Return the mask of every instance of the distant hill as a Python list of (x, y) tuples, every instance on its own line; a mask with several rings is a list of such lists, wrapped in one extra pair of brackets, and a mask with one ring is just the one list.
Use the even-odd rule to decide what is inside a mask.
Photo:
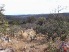
[[(12, 20), (17, 18), (18, 19), (27, 18), (28, 17), (32, 17), (32, 16), (37, 18), (40, 17), (46, 17), (46, 18), (51, 15), (57, 15), (55, 14), (31, 14), (29, 15), (5, 15), (7, 19)], [(69, 13), (59, 13), (59, 15), (66, 16), (64, 17), (69, 17)]]

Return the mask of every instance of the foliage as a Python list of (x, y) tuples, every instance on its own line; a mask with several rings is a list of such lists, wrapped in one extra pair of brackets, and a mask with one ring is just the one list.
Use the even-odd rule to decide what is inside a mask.
[[(47, 35), (48, 37), (48, 38), (52, 37), (52, 39), (55, 39), (56, 37), (60, 37), (61, 39), (62, 40), (66, 38), (66, 37), (69, 33), (69, 17), (65, 17), (65, 16), (61, 14), (62, 15), (58, 14), (51, 14), (47, 17), (49, 18), (44, 17), (40, 17), (36, 18), (37, 17), (32, 16), (25, 18), (20, 19), (20, 18), (14, 20), (14, 19), (10, 21), (8, 21), (3, 17), (6, 17), (2, 14), (3, 8), (3, 6), (0, 11), (0, 25), (2, 28), (1, 27), (2, 31), (6, 31), (4, 30), (12, 25), (17, 25), (18, 26), (19, 25), (23, 28), (27, 28), (25, 29), (30, 28), (32, 27), (35, 31), (36, 30), (37, 33), (41, 33)], [(65, 34), (63, 37), (62, 34)], [(53, 34), (57, 33), (56, 34), (56, 35)], [(10, 30), (13, 31), (15, 30)], [(12, 15), (12, 17), (13, 17), (13, 16)], [(8, 25), (8, 23), (9, 23), (9, 24)], [(47, 34), (47, 33), (48, 33), (49, 34)]]
[(1, 8), (0, 6), (0, 24), (3, 24), (4, 20), (4, 15), (2, 13), (3, 9), (3, 5)]
[[(37, 18), (32, 16), (27, 18), (24, 18), (19, 20), (19, 19), (11, 21), (13, 25), (21, 25), (22, 28), (31, 28), (31, 27), (36, 30), (37, 33), (41, 33), (47, 35), (48, 37), (48, 38), (52, 37), (52, 39), (55, 39), (57, 37), (61, 37), (62, 40), (64, 38), (65, 40), (65, 38), (69, 32), (69, 19), (68, 21), (69, 18), (64, 16), (65, 15), (56, 14), (52, 14), (47, 17), (49, 18), (43, 17), (39, 17)], [(62, 36), (62, 34), (65, 34), (65, 36)], [(54, 34), (54, 33), (56, 33), (55, 37)], [(47, 33), (48, 33), (49, 34), (47, 34)]]
[(9, 25), (8, 22), (5, 17), (3, 13), (2, 12), (4, 11), (3, 7), (5, 6), (1, 6), (0, 9), (0, 32), (4, 34), (6, 33), (6, 29), (7, 29)]
[(27, 23), (32, 23), (36, 21), (36, 18), (32, 16), (30, 18), (29, 16), (26, 20)]
[(44, 17), (40, 17), (39, 19), (38, 17), (37, 23), (38, 25), (42, 25), (45, 24), (46, 20), (46, 18)]

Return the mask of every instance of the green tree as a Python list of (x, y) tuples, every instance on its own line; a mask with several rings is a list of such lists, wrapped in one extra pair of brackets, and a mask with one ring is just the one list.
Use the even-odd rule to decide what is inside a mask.
[(44, 17), (39, 17), (37, 21), (38, 26), (39, 25), (41, 25), (45, 24), (46, 20), (46, 18)]
[(4, 16), (2, 12), (4, 11), (3, 7), (5, 6), (1, 6), (0, 9), (0, 24), (4, 23)]
[(0, 8), (0, 32), (1, 32), (5, 33), (6, 31), (6, 27), (7, 29), (9, 25), (7, 20), (6, 19), (4, 14), (3, 13), (4, 9), (4, 5), (3, 4)]
[(36, 21), (36, 18), (32, 16), (30, 17), (28, 17), (26, 22), (28, 23), (32, 23)]

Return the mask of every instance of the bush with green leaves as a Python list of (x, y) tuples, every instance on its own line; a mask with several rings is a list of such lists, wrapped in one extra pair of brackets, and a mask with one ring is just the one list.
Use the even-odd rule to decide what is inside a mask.
[(39, 17), (36, 22), (36, 24), (41, 25), (45, 24), (46, 20), (46, 18), (44, 17)]
[(3, 7), (5, 6), (1, 6), (0, 9), (0, 32), (4, 34), (6, 33), (6, 30), (9, 26), (8, 22), (5, 17), (3, 13), (2, 12), (4, 11)]

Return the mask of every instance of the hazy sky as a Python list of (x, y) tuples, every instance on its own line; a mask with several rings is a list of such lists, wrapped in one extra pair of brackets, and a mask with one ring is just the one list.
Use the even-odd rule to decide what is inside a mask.
[[(14, 14), (16, 15), (16, 14), (45, 14), (45, 13), (50, 13), (50, 12), (53, 13), (55, 11), (55, 9), (57, 9), (58, 5), (62, 7), (60, 7), (61, 10), (62, 8), (66, 8), (66, 9), (63, 10), (61, 12), (69, 12), (69, 0), (0, 0), (0, 6), (1, 4), (5, 4), (5, 7), (4, 7), (5, 8), (5, 11), (4, 14), (13, 15)], [(67, 7), (67, 8), (66, 7)]]

